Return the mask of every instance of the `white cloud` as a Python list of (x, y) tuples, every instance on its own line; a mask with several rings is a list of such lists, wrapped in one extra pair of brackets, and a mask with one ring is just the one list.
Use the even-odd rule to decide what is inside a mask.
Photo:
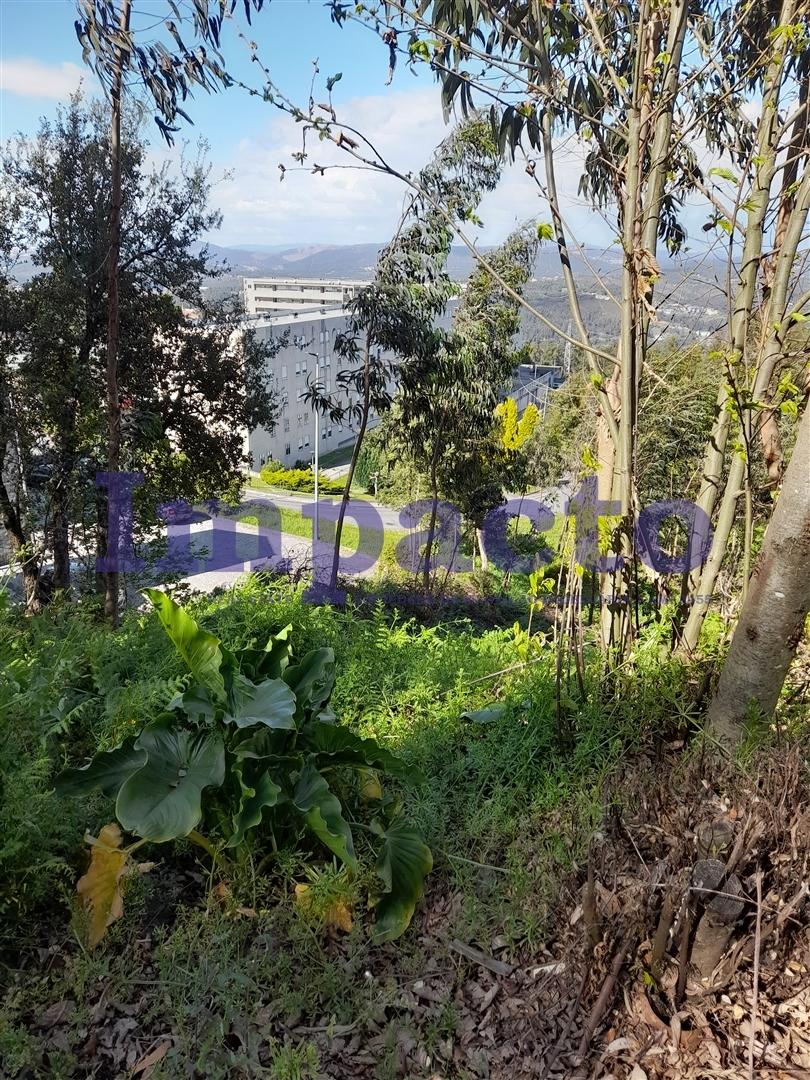
[[(407, 188), (395, 178), (359, 168), (346, 168), (353, 159), (329, 142), (319, 142), (309, 133), (306, 167), (299, 172), (291, 155), (301, 149), (301, 128), (284, 115), (274, 119), (260, 135), (240, 142), (233, 161), (222, 163), (233, 175), (215, 189), (214, 200), (224, 212), (222, 231), (213, 239), (219, 243), (267, 244), (288, 242), (338, 244), (385, 241), (397, 224)], [(443, 123), (437, 89), (428, 88), (356, 98), (342, 106), (339, 117), (366, 137), (385, 161), (402, 173), (418, 172), (449, 129)], [(481, 209), (484, 229), (469, 229), (471, 239), (484, 243), (498, 243), (515, 225), (529, 218), (549, 219), (547, 209), (522, 159), (506, 169), (497, 191), (485, 197)], [(584, 157), (577, 147), (565, 148), (560, 158), (560, 182), (565, 210), (576, 228), (587, 226), (592, 243), (608, 237), (603, 222), (575, 195)], [(342, 166), (314, 176), (311, 171), (313, 164)], [(279, 163), (286, 167), (285, 180), (280, 180)]]
[(26, 58), (4, 59), (0, 64), (0, 90), (22, 97), (53, 99), (64, 99), (77, 89), (83, 78), (87, 81), (88, 71), (71, 62), (64, 62), (57, 64), (47, 64), (35, 59)]

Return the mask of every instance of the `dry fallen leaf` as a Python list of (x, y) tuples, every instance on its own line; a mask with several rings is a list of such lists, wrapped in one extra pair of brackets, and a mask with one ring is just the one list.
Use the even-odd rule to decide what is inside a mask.
[(122, 834), (118, 824), (110, 824), (101, 828), (98, 839), (88, 837), (91, 846), (91, 861), (87, 873), (77, 882), (77, 890), (89, 915), (88, 942), (91, 948), (95, 947), (103, 937), (108, 927), (123, 915), (123, 900), (120, 887), (120, 882), (126, 868), (128, 853), (121, 849)]
[(165, 1041), (160, 1044), (152, 1051), (143, 1056), (132, 1068), (132, 1075), (135, 1076), (143, 1073), (162, 1060), (166, 1055), (171, 1047), (171, 1042)]

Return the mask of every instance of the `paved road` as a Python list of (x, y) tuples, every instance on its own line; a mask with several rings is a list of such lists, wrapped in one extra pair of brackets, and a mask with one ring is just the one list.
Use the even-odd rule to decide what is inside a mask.
[[(256, 499), (274, 504), (278, 506), (301, 511), (303, 507), (310, 505), (314, 502), (314, 495), (302, 494), (292, 494), (260, 491), (252, 488), (246, 488), (243, 494), (243, 503)], [(369, 499), (356, 500), (373, 507), (379, 514), (385, 529), (401, 530), (403, 527), (400, 523), (399, 511), (382, 505)], [(339, 496), (321, 496), (319, 501), (323, 503), (328, 502), (335, 504), (339, 503)]]

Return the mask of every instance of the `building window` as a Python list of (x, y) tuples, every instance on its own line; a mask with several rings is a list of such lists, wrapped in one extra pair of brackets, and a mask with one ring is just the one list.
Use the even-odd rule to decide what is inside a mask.
[(301, 365), (299, 360), (297, 363), (296, 361), (295, 372), (296, 376), (300, 375), (300, 369)]
[(290, 442), (286, 442), (285, 445), (285, 456), (289, 456), (291, 452), (291, 446)]
[(308, 447), (310, 446), (310, 437), (308, 433), (305, 437), (305, 446)]
[(298, 447), (299, 451), (303, 449), (303, 439), (299, 437)]
[(283, 422), (284, 424), (284, 432), (289, 432), (290, 428), (290, 423), (289, 418), (285, 417)]
[(288, 379), (287, 378), (287, 365), (283, 363), (281, 370), (281, 378), (284, 380)]

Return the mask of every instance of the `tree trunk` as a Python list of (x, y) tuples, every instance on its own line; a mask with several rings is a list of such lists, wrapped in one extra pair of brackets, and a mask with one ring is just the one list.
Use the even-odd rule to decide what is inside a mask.
[(741, 742), (745, 722), (752, 709), (765, 718), (775, 709), (788, 670), (802, 636), (810, 604), (810, 471), (810, 409), (805, 409), (800, 425), (797, 442), (787, 469), (779, 498), (766, 532), (763, 545), (752, 576), (749, 589), (708, 716), (710, 732), (723, 747), (732, 748)]
[[(123, 47), (118, 47), (110, 94), (111, 110), (111, 192), (109, 246), (107, 262), (108, 308), (106, 371), (107, 397), (108, 445), (107, 463), (110, 474), (119, 473), (121, 444), (121, 414), (118, 385), (119, 311), (119, 270), (121, 239), (122, 196), (121, 127), (121, 107), (124, 69), (127, 53)], [(119, 575), (117, 569), (108, 569), (106, 577), (105, 614), (113, 626), (118, 625)], [(129, 31), (131, 0), (121, 0), (119, 26), (122, 36)], [(117, 558), (117, 553), (107, 550), (107, 557)], [(108, 522), (101, 527), (108, 533)]]
[(39, 559), (33, 554), (31, 537), (26, 535), (18, 505), (12, 500), (4, 481), (2, 472), (5, 460), (5, 454), (0, 452), (0, 518), (7, 534), (12, 551), (20, 564), (23, 581), (26, 609), (30, 614), (41, 610), (42, 602), (39, 580)]
[(53, 587), (55, 591), (69, 591), (70, 587), (69, 521), (66, 507), (67, 486), (65, 476), (60, 476), (54, 488), (51, 501), (52, 511), (52, 526), (54, 569)]
[(489, 570), (489, 560), (487, 552), (486, 553), (484, 532), (482, 528), (475, 528), (475, 535), (480, 557), (481, 571), (485, 573)]
[[(335, 530), (335, 534), (333, 560), (330, 579), (330, 586), (332, 590), (336, 589), (339, 569), (341, 540), (346, 511), (351, 495), (351, 488), (366, 431), (370, 413), (370, 398), (369, 371), (371, 340), (368, 333), (366, 337), (364, 360), (365, 369), (364, 376), (364, 392), (361, 422), (357, 435), (341, 500), (341, 504)], [(319, 538), (314, 537), (314, 542)]]
[(430, 592), (430, 581), (431, 565), (437, 520), (438, 508), (438, 485), (436, 473), (437, 460), (435, 454), (430, 473), (431, 493), (432, 503), (431, 514), (425, 550), (423, 578), (423, 588), (426, 595)]

